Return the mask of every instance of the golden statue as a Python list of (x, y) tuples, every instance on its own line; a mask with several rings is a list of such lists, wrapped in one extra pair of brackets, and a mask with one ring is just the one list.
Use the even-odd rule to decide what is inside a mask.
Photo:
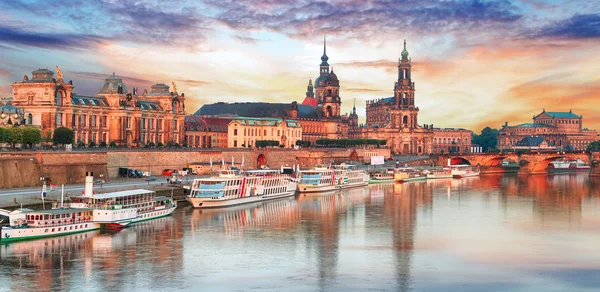
[(176, 84), (173, 82), (172, 81), (173, 88), (173, 92), (177, 92)]
[(63, 78), (63, 76), (59, 67), (57, 65), (56, 68), (57, 72), (58, 80), (62, 80)]

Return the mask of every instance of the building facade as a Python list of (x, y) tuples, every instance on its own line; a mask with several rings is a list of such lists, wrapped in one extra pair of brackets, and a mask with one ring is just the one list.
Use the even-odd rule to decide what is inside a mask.
[(6, 128), (25, 125), (32, 125), (32, 115), (29, 113), (26, 114), (21, 108), (15, 107), (12, 103), (12, 99), (8, 98), (3, 98), (0, 102), (0, 128)]
[(263, 141), (265, 140), (276, 141), (285, 148), (291, 148), (295, 146), (297, 141), (302, 141), (302, 128), (297, 121), (283, 118), (263, 118), (241, 117), (232, 118), (228, 125), (228, 139), (227, 148), (241, 148), (256, 147), (256, 141)]
[(202, 117), (193, 115), (185, 116), (185, 140), (184, 144), (193, 148), (226, 148), (228, 141), (227, 137), (228, 135), (228, 124), (233, 119), (222, 117)]
[(73, 81), (65, 82), (58, 66), (57, 78), (54, 77), (54, 72), (47, 69), (40, 69), (32, 72), (32, 79), (25, 75), (23, 81), (13, 83), (13, 105), (21, 108), (31, 114), (30, 120), (32, 125), (41, 127), (43, 137), (48, 132), (52, 134), (55, 128), (62, 127), (72, 128), (75, 133), (76, 143), (88, 144), (92, 142), (99, 144), (103, 142), (107, 144), (114, 142), (119, 146), (138, 147), (150, 143), (159, 144), (176, 143), (181, 144), (184, 138), (185, 94), (179, 94), (174, 87), (173, 92), (169, 92), (169, 86), (162, 84), (154, 84), (149, 93), (145, 90), (141, 95), (136, 88), (129, 92), (121, 79), (114, 74), (106, 79), (99, 92), (94, 96), (79, 95), (74, 92)]
[(590, 143), (600, 140), (597, 131), (588, 129), (582, 127), (583, 117), (572, 112), (548, 112), (544, 109), (541, 113), (533, 117), (533, 123), (527, 123), (511, 126), (505, 123), (499, 131), (498, 146), (499, 150), (510, 149), (515, 149), (518, 142), (528, 137), (541, 137), (552, 147), (563, 150), (585, 150)]
[(333, 139), (352, 138), (359, 138), (360, 132), (358, 125), (358, 117), (355, 106), (352, 113), (341, 114), (340, 80), (330, 67), (328, 62), (329, 58), (326, 53), (326, 43), (324, 39), (324, 49), (319, 66), (319, 76), (314, 83), (309, 79), (305, 98), (302, 103), (295, 102), (287, 103), (267, 103), (259, 102), (225, 103), (221, 102), (202, 106), (195, 114), (202, 116), (225, 115), (260, 118), (264, 117), (281, 118), (296, 120), (302, 128), (302, 141), (310, 141), (313, 145), (318, 139), (325, 138)]
[(387, 144), (395, 154), (410, 155), (417, 155), (437, 153), (442, 153), (453, 150), (457, 152), (469, 152), (471, 147), (471, 131), (463, 129), (452, 129), (434, 128), (432, 124), (419, 125), (418, 120), (419, 109), (415, 104), (415, 84), (412, 79), (412, 64), (404, 40), (404, 48), (398, 63), (398, 73), (397, 80), (394, 85), (394, 96), (372, 100), (366, 102), (366, 124), (362, 127), (361, 137), (368, 139), (376, 139), (387, 140)]

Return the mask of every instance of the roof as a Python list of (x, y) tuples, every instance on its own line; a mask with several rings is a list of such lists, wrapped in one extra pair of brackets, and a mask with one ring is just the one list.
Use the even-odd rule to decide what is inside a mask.
[(544, 138), (540, 137), (533, 136), (529, 136), (527, 137), (522, 139), (515, 144), (515, 146), (538, 146), (544, 142), (545, 140)]
[(303, 105), (298, 105), (298, 110), (297, 117), (303, 119), (318, 119), (323, 118), (323, 114), (320, 108), (321, 107), (307, 105), (301, 104)]
[(581, 116), (573, 113), (571, 112), (547, 112), (545, 113), (555, 118), (581, 118)]
[(0, 112), (8, 114), (16, 113), (23, 114), (23, 110), (14, 106), (13, 106), (11, 102), (7, 102), (5, 105), (1, 106), (0, 107)]
[(519, 125), (511, 126), (511, 128), (554, 128), (554, 126), (546, 124), (538, 123), (525, 123)]
[(222, 118), (204, 117), (196, 115), (190, 115), (185, 117), (185, 125), (188, 130), (193, 131), (203, 131), (206, 129), (211, 132), (228, 132), (227, 127), (232, 118)]
[(297, 121), (293, 120), (289, 120), (281, 118), (275, 118), (263, 117), (259, 118), (251, 117), (236, 117), (231, 120), (231, 122), (235, 122), (239, 123), (243, 125), (254, 126), (277, 126), (283, 122), (287, 122), (286, 123), (288, 127), (299, 127)]
[(233, 103), (226, 103), (221, 102), (202, 106), (194, 115), (210, 115), (233, 114), (246, 117), (282, 117), (287, 116), (286, 110), (291, 108), (291, 103), (275, 103), (255, 102)]
[(95, 97), (84, 96), (75, 94), (73, 94), (73, 98), (71, 100), (72, 104), (75, 105), (83, 105), (100, 106), (109, 107), (108, 103), (105, 98)]
[(313, 97), (307, 96), (302, 103), (302, 105), (317, 106), (318, 102), (318, 100), (317, 99)]
[[(154, 191), (152, 191), (144, 189), (133, 189), (135, 190), (130, 190), (107, 193), (97, 194), (90, 196), (95, 199), (104, 199), (122, 197), (141, 194), (154, 193)], [(75, 198), (89, 198), (89, 196), (75, 196)]]

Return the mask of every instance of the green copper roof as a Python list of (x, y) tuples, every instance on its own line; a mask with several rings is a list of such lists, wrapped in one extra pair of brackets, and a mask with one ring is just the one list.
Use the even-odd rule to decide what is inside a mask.
[(515, 128), (533, 128), (537, 127), (542, 128), (553, 128), (554, 126), (546, 124), (538, 123), (526, 123), (518, 125), (514, 126), (511, 127)]
[(404, 40), (404, 48), (401, 54), (402, 56), (402, 60), (408, 60), (408, 56), (409, 54), (406, 48), (406, 40)]
[(554, 118), (581, 118), (581, 116), (573, 113), (571, 112), (544, 112)]

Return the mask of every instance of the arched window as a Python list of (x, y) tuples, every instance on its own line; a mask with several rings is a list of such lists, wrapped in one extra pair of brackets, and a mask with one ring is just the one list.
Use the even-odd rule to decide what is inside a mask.
[(333, 111), (331, 106), (327, 106), (327, 110), (326, 114), (328, 118), (329, 117), (333, 116)]
[(403, 124), (406, 124), (404, 125), (408, 124), (408, 116), (404, 116), (403, 119)]

